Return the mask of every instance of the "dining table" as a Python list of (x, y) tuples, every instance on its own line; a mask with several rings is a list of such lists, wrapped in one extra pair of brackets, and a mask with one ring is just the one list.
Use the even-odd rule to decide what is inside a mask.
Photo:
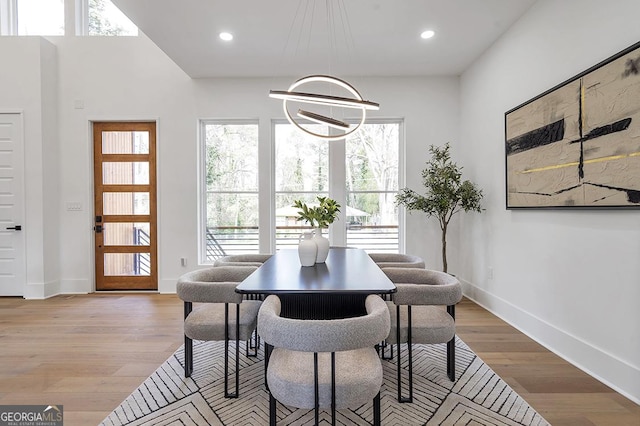
[(355, 248), (331, 247), (326, 261), (312, 266), (301, 266), (297, 249), (283, 249), (279, 250), (236, 287), (236, 292), (243, 294), (264, 297), (271, 294), (278, 295), (281, 301), (281, 316), (298, 319), (332, 319), (347, 318), (366, 314), (365, 299), (369, 294), (387, 295), (396, 291), (396, 287), (364, 250)]

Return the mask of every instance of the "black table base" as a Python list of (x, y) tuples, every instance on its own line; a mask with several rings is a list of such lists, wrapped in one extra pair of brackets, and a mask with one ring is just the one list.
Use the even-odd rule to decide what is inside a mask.
[(278, 294), (281, 301), (281, 316), (294, 319), (308, 319), (319, 320), (348, 318), (366, 315), (365, 300), (368, 294)]

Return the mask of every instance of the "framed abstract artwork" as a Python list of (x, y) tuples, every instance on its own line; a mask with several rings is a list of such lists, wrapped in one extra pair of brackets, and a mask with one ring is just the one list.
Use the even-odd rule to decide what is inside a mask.
[(506, 195), (506, 209), (532, 208), (640, 208), (640, 46), (639, 42), (572, 78), (505, 113)]

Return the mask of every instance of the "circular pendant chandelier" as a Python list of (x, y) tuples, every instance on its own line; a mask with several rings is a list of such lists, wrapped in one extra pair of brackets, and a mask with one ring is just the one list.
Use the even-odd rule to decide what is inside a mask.
[[(280, 90), (270, 90), (269, 97), (282, 100), (283, 110), (286, 118), (296, 129), (314, 137), (326, 140), (339, 140), (355, 133), (365, 123), (367, 110), (378, 110), (380, 104), (365, 100), (355, 88), (347, 82), (331, 75), (316, 74), (303, 77), (294, 82), (286, 91)], [(337, 18), (343, 25), (348, 22), (347, 12), (343, 0), (328, 0), (324, 0), (327, 17), (327, 26), (329, 30), (329, 51), (338, 45), (333, 13), (337, 13)], [(360, 110), (360, 118), (353, 125), (334, 116), (335, 110), (353, 109)], [(299, 16), (299, 12), (304, 9), (306, 15), (310, 5), (311, 10), (315, 9), (316, 0), (301, 0), (292, 27), (292, 31)], [(308, 123), (327, 125), (327, 134), (319, 133), (303, 125)], [(313, 12), (310, 17), (304, 16), (300, 25), (300, 36), (305, 22), (309, 22), (313, 25)], [(294, 114), (290, 109), (293, 104), (301, 105)], [(309, 110), (308, 105), (320, 106), (314, 111)], [(315, 92), (311, 90), (304, 90), (304, 86), (316, 88)], [(338, 11), (334, 12), (335, 8), (331, 3), (337, 2)], [(340, 34), (352, 34), (343, 28)], [(346, 41), (340, 45), (347, 47), (351, 44)], [(335, 91), (345, 94), (343, 96), (334, 95)]]
[[(292, 84), (287, 91), (281, 91), (271, 90), (269, 96), (278, 99), (282, 100), (284, 113), (288, 121), (298, 129), (312, 136), (328, 140), (338, 140), (356, 132), (365, 121), (367, 110), (379, 110), (379, 104), (364, 100), (358, 91), (351, 85), (345, 81), (335, 77), (326, 75), (311, 75), (301, 78)], [(361, 110), (361, 117), (357, 124), (353, 126), (343, 121), (314, 112), (301, 109), (297, 110), (297, 116), (315, 123), (324, 124), (331, 128), (344, 131), (337, 134), (323, 134), (314, 132), (305, 128), (295, 120), (288, 107), (288, 101), (327, 106), (331, 107), (357, 109)], [(302, 85), (315, 82), (334, 84), (350, 92), (355, 97), (351, 98), (306, 92), (295, 90)]]

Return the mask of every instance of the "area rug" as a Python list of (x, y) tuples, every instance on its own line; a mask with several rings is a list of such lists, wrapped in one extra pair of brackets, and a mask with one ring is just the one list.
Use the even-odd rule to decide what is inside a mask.
[[(226, 399), (223, 395), (223, 342), (194, 342), (194, 370), (191, 378), (185, 379), (183, 365), (183, 346), (161, 366), (102, 422), (100, 426), (127, 425), (196, 425), (253, 426), (268, 425), (269, 412), (268, 395), (264, 385), (263, 351), (254, 359), (241, 355), (240, 394), (239, 399)], [(496, 374), (460, 339), (456, 337), (456, 381), (451, 383), (446, 374), (446, 345), (414, 345), (414, 402), (401, 404), (397, 400), (397, 373), (395, 359), (383, 361), (384, 381), (381, 393), (382, 424), (399, 426), (420, 425), (523, 425), (543, 426), (549, 424)], [(278, 425), (314, 425), (314, 410), (293, 409), (278, 403)], [(364, 425), (372, 423), (372, 403), (337, 412), (337, 425)], [(330, 412), (321, 412), (321, 424), (330, 424)], [(407, 357), (402, 359), (404, 369)]]

